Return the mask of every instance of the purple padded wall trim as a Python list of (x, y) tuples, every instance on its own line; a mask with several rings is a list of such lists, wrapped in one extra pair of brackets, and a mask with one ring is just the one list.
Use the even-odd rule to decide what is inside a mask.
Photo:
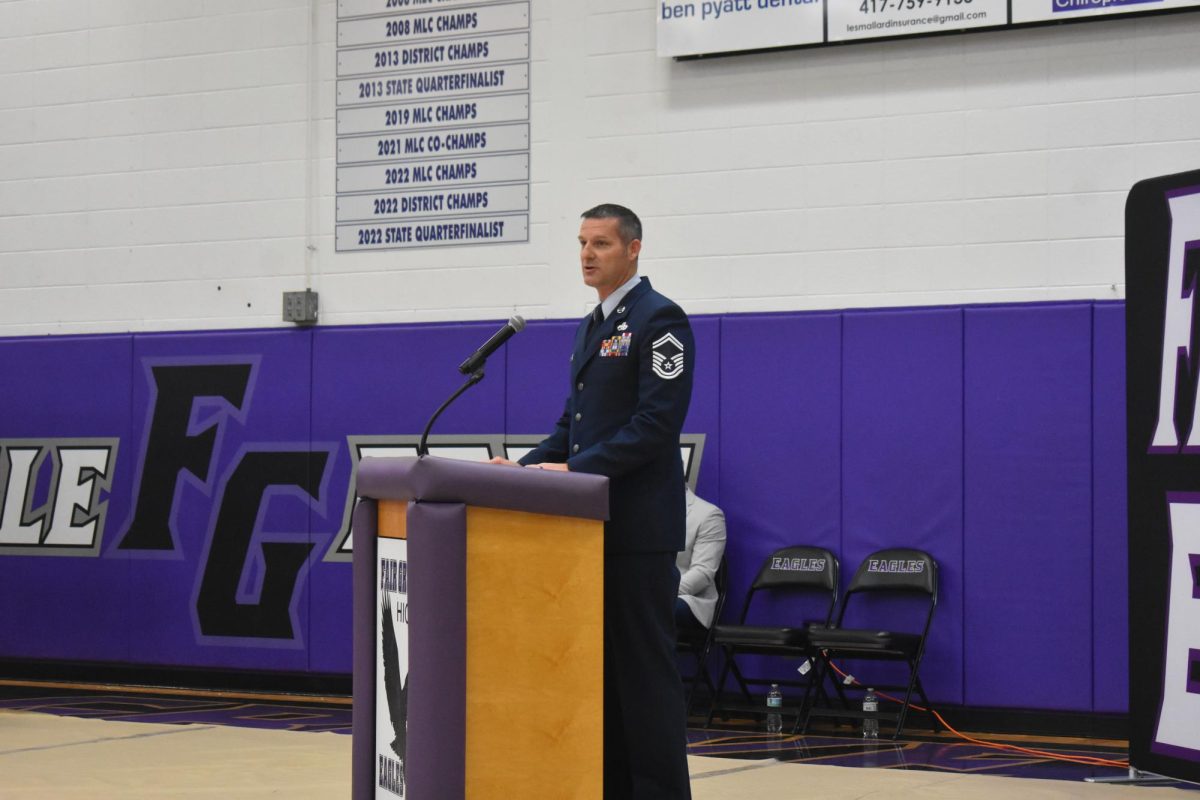
[[(120, 488), (133, 479), (130, 439), (130, 384), (132, 337), (104, 335), (7, 339), (0, 348), (0, 370), (5, 388), (0, 403), (0, 439), (85, 438), (118, 438), (104, 539), (100, 544), (101, 554), (110, 547), (115, 529), (124, 521), (130, 506)], [(0, 609), (11, 610), (0, 617), (0, 655), (8, 657), (125, 660), (129, 657), (131, 630), (125, 620), (135, 604), (129, 590), (129, 565), (124, 558), (0, 555)], [(0, 475), (9, 469), (6, 461)]]
[(353, 525), (356, 535), (352, 573), (352, 643), (353, 665), (352, 690), (353, 696), (352, 719), (352, 800), (371, 800), (374, 796), (376, 755), (375, 744), (376, 631), (375, 627), (379, 596), (376, 588), (377, 562), (377, 503), (373, 500), (361, 500), (354, 510)]
[(722, 320), (720, 372), (720, 421), (722, 444), (719, 463), (721, 495), (728, 525), (727, 551), (730, 568), (730, 590), (725, 619), (736, 619), (749, 585), (765, 557), (777, 548), (794, 544), (811, 544), (840, 553), (841, 315), (836, 313), (730, 316)]
[(507, 380), (505, 404), (505, 432), (512, 434), (548, 434), (562, 414), (569, 387), (570, 358), (577, 321), (530, 322), (525, 330), (507, 343)]
[(409, 503), (407, 518), (409, 563), (410, 649), (408, 712), (409, 730), (406, 777), (412, 795), (418, 798), (463, 798), (465, 793), (466, 701), (466, 591), (466, 507), (459, 503), (421, 503)]
[[(843, 324), (843, 494), (842, 576), (844, 588), (863, 558), (874, 551), (895, 546), (915, 547), (929, 552), (939, 564), (939, 607), (936, 613), (920, 674), (932, 700), (960, 704), (962, 700), (962, 518), (963, 360), (962, 311), (955, 309), (845, 313)], [(896, 618), (892, 623), (920, 631), (921, 620)], [(865, 676), (870, 667), (857, 668)], [(846, 624), (856, 625), (852, 615)]]
[(1089, 711), (1092, 704), (1092, 598), (1091, 305), (1065, 304), (1051, 307), (967, 309), (965, 313), (965, 493), (964, 580), (966, 704)]
[(720, 394), (721, 388), (721, 321), (719, 317), (707, 317), (694, 316), (690, 318), (696, 350), (695, 379), (689, 412), (682, 430), (686, 433), (702, 433), (706, 434), (696, 494), (720, 506), (719, 471), (716, 467), (721, 458)]
[[(957, 308), (695, 316), (698, 374), (686, 431), (707, 434), (699, 490), (727, 511), (733, 584), (725, 619), (735, 616), (751, 576), (767, 551), (804, 540), (832, 548), (848, 573), (888, 524), (928, 525), (929, 547), (943, 564), (943, 601), (934, 622), (935, 644), (925, 671), (932, 696), (977, 705), (1122, 711), (1126, 706), (1126, 536), (1123, 437), (1123, 303), (1082, 302)], [(0, 607), (21, 607), (28, 613), (0, 617), (0, 656), (342, 674), (352, 670), (350, 567), (322, 560), (339, 528), (351, 480), (347, 436), (418, 435), (431, 411), (462, 382), (456, 365), (498, 327), (490, 322), (0, 339), (0, 371), (21, 389), (0, 395), (0, 437), (11, 439), (107, 438), (119, 441), (101, 553), (76, 557), (0, 556)], [(261, 543), (277, 536), (314, 544), (294, 588), (295, 640), (200, 639), (195, 608), (221, 488), (240, 452), (307, 447), (331, 454), (319, 502), (285, 491), (270, 496), (246, 557), (240, 594), (251, 596), (262, 575)], [(254, 372), (244, 409), (231, 409), (201, 397), (193, 409), (193, 434), (215, 420), (218, 431), (206, 481), (184, 475), (172, 498), (178, 549), (169, 553), (117, 549), (131, 512), (153, 394), (146, 369), (154, 363), (252, 363)], [(575, 320), (533, 322), (492, 359), (486, 380), (461, 397), (437, 424), (434, 434), (544, 434), (562, 412)], [(941, 388), (951, 341), (937, 333), (945, 315), (964, 314), (963, 453), (956, 468), (949, 433), (953, 397)], [(900, 456), (918, 465), (925, 480), (908, 494), (879, 477)], [(959, 566), (945, 536), (956, 513), (964, 515)], [(957, 469), (964, 490), (957, 502), (945, 484)], [(956, 657), (964, 666), (957, 684), (953, 674)], [(959, 653), (950, 639), (962, 628)]]
[(471, 505), (535, 513), (608, 520), (608, 478), (603, 476), (504, 466), (427, 456), (423, 458), (365, 458), (359, 466), (357, 494), (379, 499), (408, 500), (423, 502), (459, 502)]
[(1106, 712), (1126, 712), (1129, 706), (1127, 521), (1124, 304), (1097, 304), (1094, 310), (1093, 347), (1093, 561), (1094, 565), (1092, 598), (1094, 686), (1093, 710)]
[[(309, 627), (308, 568), (301, 570), (293, 598), (296, 639), (283, 641), (237, 640), (201, 637), (195, 604), (205, 570), (216, 515), (226, 482), (245, 450), (308, 449), (311, 445), (309, 393), (295, 390), (311, 381), (312, 329), (153, 334), (133, 336), (132, 415), (133, 435), (123, 456), (138, 463), (144, 450), (150, 410), (156, 395), (149, 371), (154, 364), (253, 364), (253, 369), (240, 410), (213, 399), (198, 399), (193, 405), (193, 420), (218, 422), (206, 483), (185, 473), (178, 481), (172, 515), (179, 549), (165, 556), (138, 551), (130, 555), (129, 590), (133, 601), (123, 623), (117, 630), (130, 637), (130, 658), (133, 662), (302, 672), (310, 669), (307, 632)], [(246, 570), (253, 575), (260, 562), (256, 557), (265, 538), (299, 542), (310, 541), (310, 505), (295, 492), (268, 493), (261, 506)], [(110, 523), (110, 545), (117, 545), (129, 520), (115, 517)], [(330, 493), (326, 482), (324, 503), (340, 509), (341, 497)], [(342, 625), (349, 616), (349, 592), (346, 596)], [(134, 486), (126, 484), (118, 492), (130, 493)], [(130, 551), (109, 550), (115, 557)]]
[[(342, 525), (342, 504), (350, 485), (351, 457), (346, 444), (347, 435), (419, 435), (431, 413), (463, 382), (456, 366), (497, 329), (497, 322), (317, 329), (313, 345), (312, 434), (314, 441), (338, 442), (341, 446), (334, 455), (330, 485), (332, 515), (314, 519), (314, 534), (322, 555)], [(345, 574), (334, 564), (323, 564), (312, 572), (313, 598), (310, 649), (314, 672), (347, 672), (350, 668), (343, 627), (350, 611)], [(492, 434), (503, 430), (507, 351), (526, 334), (521, 334), (488, 361), (485, 380), (460, 396), (436, 423), (433, 434)]]
[[(489, 322), (410, 327), (396, 326), (321, 331), (314, 345), (313, 388), (314, 435), (320, 437), (327, 431), (343, 436), (349, 427), (356, 434), (419, 435), (432, 412), (465, 380), (456, 367), (496, 330), (496, 324)], [(499, 350), (487, 363), (485, 380), (459, 397), (436, 422), (433, 434), (492, 433), (502, 430), (507, 348)], [(517, 336), (508, 347), (522, 338)]]

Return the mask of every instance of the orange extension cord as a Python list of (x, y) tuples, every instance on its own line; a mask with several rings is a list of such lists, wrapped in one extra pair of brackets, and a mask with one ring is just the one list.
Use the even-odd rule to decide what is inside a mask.
[[(1129, 761), (1120, 761), (1088, 756), (1071, 756), (1009, 744), (984, 741), (960, 732), (953, 727), (935, 710), (927, 709), (911, 702), (910, 708), (931, 713), (950, 732), (966, 741), (982, 746), (1044, 758), (1093, 766), (1108, 766), (1120, 768), (1129, 768)], [(864, 686), (860, 681), (842, 670), (830, 660), (829, 665), (845, 680), (851, 681), (858, 686)], [(882, 692), (877, 692), (878, 696), (899, 704), (903, 701)]]

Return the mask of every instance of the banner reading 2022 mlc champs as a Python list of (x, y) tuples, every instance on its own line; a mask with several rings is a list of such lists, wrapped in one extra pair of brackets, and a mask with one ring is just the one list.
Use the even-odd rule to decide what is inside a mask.
[(1003, 28), (1123, 14), (1171, 11), (1200, 6), (1200, 0), (1010, 0), (923, 0), (657, 0), (657, 51), (659, 56), (678, 57), (789, 47), (816, 46), (877, 39)]
[(336, 251), (382, 250), (442, 245), (528, 241), (530, 125), (530, 0), (338, 0), (336, 115)]

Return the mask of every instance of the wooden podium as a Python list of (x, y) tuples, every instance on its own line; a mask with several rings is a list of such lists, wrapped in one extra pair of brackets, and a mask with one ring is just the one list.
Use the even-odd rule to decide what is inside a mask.
[(365, 458), (359, 466), (353, 526), (353, 799), (405, 797), (415, 800), (518, 798), (602, 798), (603, 572), (603, 521), (608, 515), (608, 478), (468, 462), (425, 456), (421, 458)]

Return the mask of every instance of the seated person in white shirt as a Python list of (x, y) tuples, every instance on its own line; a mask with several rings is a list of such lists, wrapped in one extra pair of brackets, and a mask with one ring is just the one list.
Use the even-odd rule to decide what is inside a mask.
[(718, 507), (696, 496), (689, 486), (686, 490), (686, 548), (678, 553), (676, 564), (681, 575), (675, 612), (677, 629), (681, 633), (697, 632), (712, 626), (717, 598), (715, 577), (725, 549), (726, 529), (724, 514)]

